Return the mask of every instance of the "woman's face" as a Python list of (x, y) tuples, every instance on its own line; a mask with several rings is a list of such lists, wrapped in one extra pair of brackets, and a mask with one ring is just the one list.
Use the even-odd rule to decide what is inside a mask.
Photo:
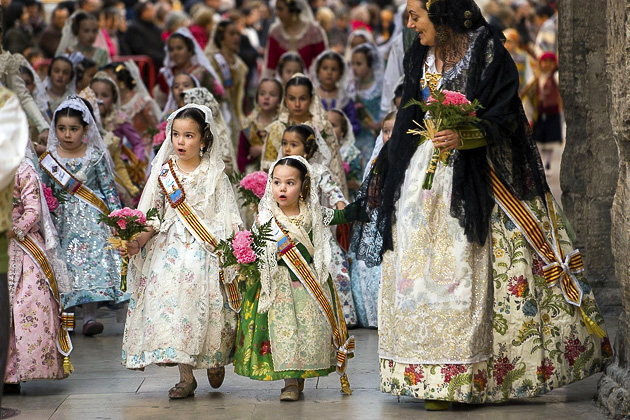
[(280, 100), (280, 93), (278, 84), (270, 81), (267, 81), (262, 83), (259, 87), (257, 97), (257, 103), (262, 111), (266, 112), (269, 111), (274, 111), (278, 108)]
[(231, 51), (238, 52), (240, 48), (241, 35), (238, 29), (238, 27), (235, 23), (227, 26), (225, 32), (225, 34), (223, 42), (225, 47)]
[(299, 198), (301, 191), (302, 185), (300, 173), (298, 169), (287, 165), (277, 165), (274, 169), (272, 179), (272, 192), (275, 200), (284, 212), (293, 210), (297, 210)]
[(178, 38), (171, 38), (168, 42), (168, 51), (170, 60), (172, 61), (175, 68), (187, 68), (193, 55), (193, 52), (189, 50), (185, 43), (183, 39), (176, 37)]
[(65, 91), (66, 88), (71, 79), (72, 73), (72, 68), (71, 64), (63, 60), (58, 60), (53, 63), (51, 68), (50, 79), (52, 86), (55, 90), (60, 92)]
[(284, 64), (282, 68), (281, 75), (282, 82), (284, 86), (291, 78), (294, 74), (298, 73), (303, 72), (302, 66), (299, 62), (293, 61), (289, 61)]
[(83, 45), (85, 47), (89, 47), (93, 45), (97, 37), (99, 27), (97, 21), (92, 19), (86, 19), (80, 22), (79, 29), (77, 36), (79, 44)]
[(194, 120), (190, 118), (179, 118), (174, 120), (171, 133), (171, 138), (172, 144), (179, 158), (185, 161), (196, 161), (199, 157), (199, 153), (203, 145), (201, 131), (198, 123)]
[(281, 144), (283, 156), (301, 156), (306, 158), (306, 150), (304, 142), (298, 134), (294, 132), (284, 132)]
[(372, 71), (368, 65), (367, 60), (366, 54), (362, 52), (355, 52), (352, 56), (352, 60), (351, 65), (352, 63), (353, 72), (356, 78), (360, 80), (367, 80), (372, 75)]
[(328, 111), (327, 116), (333, 128), (333, 130), (338, 141), (341, 142), (343, 138), (343, 131), (342, 133), (343, 121), (342, 116), (338, 112), (332, 111)]
[(55, 127), (57, 137), (59, 140), (61, 147), (66, 150), (74, 150), (79, 148), (83, 143), (83, 139), (87, 131), (87, 129), (77, 117), (62, 116), (57, 119)]
[(93, 90), (98, 101), (99, 112), (103, 117), (107, 116), (113, 107), (114, 99), (114, 95), (112, 86), (107, 81), (95, 80), (91, 85), (92, 90)]
[(323, 59), (319, 67), (318, 74), (318, 78), (321, 84), (325, 89), (330, 90), (334, 90), (341, 76), (341, 72), (339, 64), (336, 59)]
[(420, 0), (407, 0), (407, 9), (409, 13), (409, 18), (406, 26), (419, 34), (421, 44), (427, 46), (436, 46), (436, 33), (434, 25), (429, 19), (428, 13)]
[(287, 89), (285, 101), (291, 118), (300, 121), (306, 121), (309, 117), (309, 110), (312, 99), (311, 94), (306, 86), (291, 86)]
[(183, 92), (189, 89), (193, 89), (195, 86), (194, 82), (190, 76), (186, 74), (180, 74), (175, 77), (173, 82), (172, 89), (173, 96), (177, 103), (178, 107), (184, 106)]
[(285, 25), (291, 22), (292, 18), (292, 16), (287, 5), (284, 1), (280, 0), (276, 2), (275, 12), (277, 17), (283, 25)]

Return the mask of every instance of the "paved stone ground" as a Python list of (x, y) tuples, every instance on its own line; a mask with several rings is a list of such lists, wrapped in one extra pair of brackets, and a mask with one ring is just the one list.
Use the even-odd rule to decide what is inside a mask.
[[(349, 364), (349, 374), (354, 394), (348, 397), (340, 394), (338, 376), (307, 380), (304, 396), (296, 403), (282, 403), (278, 401), (281, 386), (279, 382), (259, 382), (236, 376), (229, 367), (224, 384), (219, 390), (211, 389), (203, 371), (196, 371), (198, 386), (195, 398), (170, 402), (167, 396), (167, 390), (179, 380), (177, 368), (148, 367), (144, 372), (128, 371), (120, 365), (120, 354), (123, 326), (109, 309), (100, 308), (98, 314), (107, 326), (104, 334), (92, 338), (73, 333), (74, 351), (72, 357), (76, 372), (64, 381), (37, 381), (23, 384), (21, 394), (4, 396), (3, 405), (20, 411), (15, 420), (79, 420), (102, 419), (148, 420), (165, 419), (337, 419), (392, 419), (396, 418), (459, 419), (586, 419), (593, 420), (606, 418), (593, 404), (599, 374), (578, 383), (554, 391), (544, 396), (495, 405), (473, 406), (454, 404), (445, 412), (426, 412), (422, 401), (406, 397), (400, 399), (380, 392), (377, 359), (377, 331), (364, 329), (352, 330), (357, 340), (357, 357)], [(548, 175), (554, 194), (559, 191), (558, 177), (559, 163), (557, 158)], [(614, 337), (617, 321), (609, 317), (607, 324), (610, 335)], [(556, 157), (561, 153), (559, 148)]]

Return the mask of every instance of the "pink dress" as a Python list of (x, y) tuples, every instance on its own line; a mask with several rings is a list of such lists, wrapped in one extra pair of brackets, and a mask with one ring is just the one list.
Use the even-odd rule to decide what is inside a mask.
[[(9, 267), (8, 278), (12, 321), (10, 331), (9, 351), (7, 367), (4, 379), (4, 383), (15, 383), (37, 379), (64, 379), (63, 357), (59, 352), (56, 345), (57, 334), (60, 328), (58, 305), (53, 296), (45, 277), (31, 257), (22, 250), (15, 240), (11, 240), (9, 247)], [(39, 179), (33, 168), (23, 161), (15, 176), (14, 200), (12, 217), (13, 225), (29, 236), (40, 248), (44, 248), (43, 240), (39, 232), (39, 220), (41, 209)]]

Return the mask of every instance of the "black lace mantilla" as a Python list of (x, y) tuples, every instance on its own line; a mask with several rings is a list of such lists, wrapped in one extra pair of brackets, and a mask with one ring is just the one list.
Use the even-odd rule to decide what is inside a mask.
[[(487, 147), (455, 152), (453, 163), (454, 172), (450, 213), (462, 226), (469, 241), (484, 244), (487, 237), (494, 200), (489, 180), (489, 164), (494, 168), (502, 182), (521, 200), (530, 200), (549, 191), (540, 157), (518, 95), (519, 80), (515, 64), (503, 46), (503, 34), (485, 25), (469, 33), (470, 47), (460, 62), (444, 73), (443, 88), (463, 92), (470, 100), (478, 99), (484, 108), (477, 113), (481, 120), (478, 126), (487, 141)], [(396, 222), (396, 206), (409, 164), (418, 146), (417, 138), (407, 133), (414, 121), (422, 121), (425, 113), (417, 106), (399, 109), (391, 139), (382, 150), (366, 180), (359, 191), (357, 201), (365, 208), (373, 211), (371, 222), (354, 224), (353, 251), (370, 266), (379, 265), (386, 250), (393, 250), (392, 228)], [(405, 76), (401, 103), (405, 104), (412, 98), (421, 100), (420, 81), (428, 47), (422, 46), (417, 38), (404, 57)]]

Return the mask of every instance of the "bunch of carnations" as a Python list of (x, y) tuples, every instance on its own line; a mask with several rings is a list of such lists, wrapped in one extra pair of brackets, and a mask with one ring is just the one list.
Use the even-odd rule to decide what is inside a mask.
[(266, 246), (266, 242), (271, 240), (271, 221), (250, 231), (246, 230), (234, 233), (231, 237), (226, 240), (221, 241), (217, 247), (217, 250), (221, 256), (223, 267), (236, 266), (239, 274), (239, 280), (248, 279), (250, 282), (259, 279), (260, 275), (259, 270), (260, 258)]
[[(438, 132), (449, 129), (456, 129), (481, 121), (476, 115), (476, 111), (482, 107), (476, 98), (472, 103), (467, 99), (465, 95), (459, 92), (446, 90), (434, 90), (426, 102), (419, 101), (414, 99), (410, 100), (405, 106), (419, 105), (429, 115), (424, 121), (424, 126), (416, 121), (412, 121), (419, 127), (410, 129), (406, 133), (422, 136), (421, 142), (433, 139)], [(445, 151), (435, 148), (432, 158), (426, 173), (422, 188), (429, 191), (432, 187), (434, 176), (438, 163), (446, 164), (452, 152), (450, 151)]]
[(52, 189), (48, 187), (43, 183), (42, 184), (42, 188), (44, 196), (45, 199), (50, 213), (54, 213), (54, 212), (59, 206), (59, 201), (54, 195)]
[(257, 207), (265, 191), (268, 178), (268, 174), (263, 171), (258, 171), (247, 175), (237, 174), (231, 178), (232, 183), (236, 185), (239, 193), (244, 202), (243, 206), (247, 206), (251, 204)]
[[(114, 232), (114, 236), (109, 239), (110, 249), (119, 249), (126, 248), (127, 243), (138, 238), (142, 232), (147, 231), (147, 220), (151, 220), (158, 217), (158, 210), (154, 208), (150, 209), (146, 215), (140, 210), (125, 207), (125, 208), (113, 211), (108, 215), (102, 215), (99, 219), (99, 221), (113, 228)], [(123, 292), (127, 290), (127, 276), (129, 257), (125, 252), (122, 256), (121, 277), (121, 286), (120, 288)]]

